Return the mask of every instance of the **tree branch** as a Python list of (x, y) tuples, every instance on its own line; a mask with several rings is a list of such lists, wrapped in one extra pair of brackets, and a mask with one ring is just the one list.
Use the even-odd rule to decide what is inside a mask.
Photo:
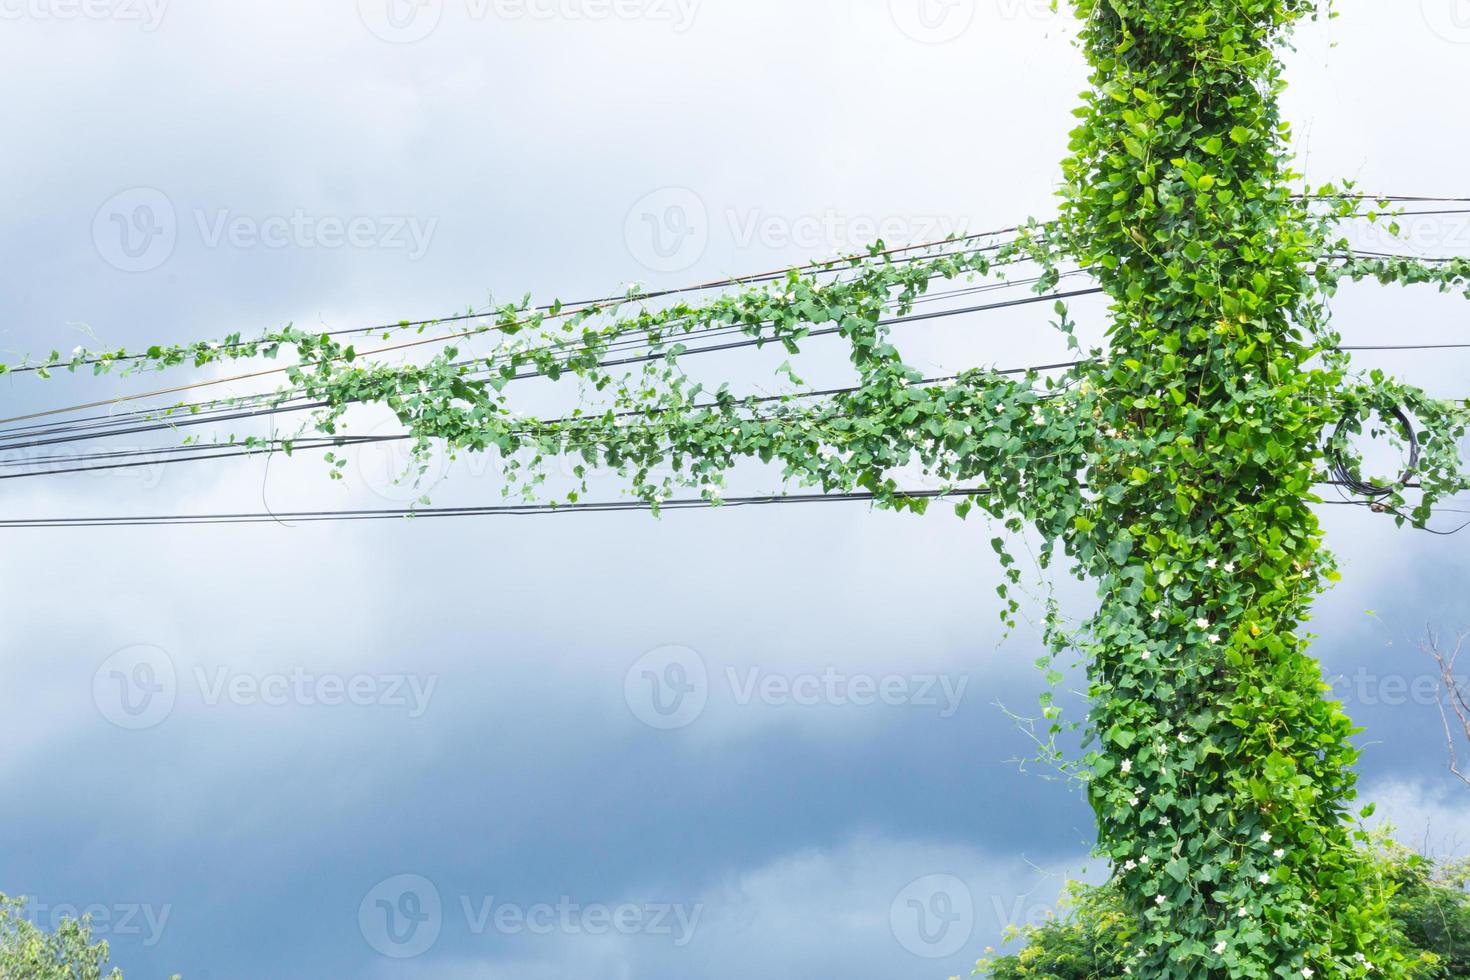
[(1451, 649), (1442, 649), (1440, 635), (1432, 628), (1427, 630), (1426, 639), (1420, 646), (1436, 663), (1439, 670), (1443, 696), (1438, 702), (1446, 740), (1449, 770), (1469, 786), (1470, 775), (1460, 762), (1454, 727), (1457, 722), (1466, 743), (1470, 745), (1470, 682), (1463, 683), (1455, 676), (1455, 668), (1460, 656), (1470, 641), (1470, 631), (1460, 631)]

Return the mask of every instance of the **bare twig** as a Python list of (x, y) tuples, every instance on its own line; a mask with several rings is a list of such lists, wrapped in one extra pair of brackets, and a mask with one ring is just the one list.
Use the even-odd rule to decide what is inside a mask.
[(1421, 648), (1438, 664), (1442, 691), (1438, 703), (1446, 739), (1450, 771), (1470, 786), (1470, 774), (1460, 763), (1454, 726), (1457, 721), (1466, 742), (1470, 744), (1470, 681), (1463, 682), (1455, 675), (1455, 667), (1460, 656), (1470, 644), (1470, 631), (1462, 631), (1458, 635), (1451, 649), (1442, 648), (1440, 635), (1431, 627)]

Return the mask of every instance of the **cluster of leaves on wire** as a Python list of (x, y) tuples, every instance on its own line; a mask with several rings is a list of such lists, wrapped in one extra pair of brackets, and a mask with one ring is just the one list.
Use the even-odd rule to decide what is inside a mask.
[[(631, 490), (657, 507), (678, 486), (692, 487), (718, 503), (725, 473), (744, 458), (782, 464), (784, 479), (830, 491), (870, 490), (882, 505), (923, 510), (927, 499), (905, 495), (892, 471), (915, 466), (946, 486), (1010, 475), (1028, 452), (1051, 459), (1073, 454), (1069, 462), (1038, 467), (1031, 479), (1009, 479), (995, 496), (1013, 501), (1023, 494), (1061, 492), (1066, 487), (1031, 486), (1077, 468), (1080, 400), (1058, 398), (1066, 384), (981, 370), (929, 381), (902, 360), (890, 337), (891, 319), (906, 316), (936, 282), (988, 276), (1015, 262), (1045, 236), (1045, 226), (1033, 225), (1021, 236), (994, 246), (966, 238), (915, 251), (874, 246), (866, 256), (789, 270), (773, 281), (716, 296), (705, 302), (650, 302), (636, 293), (618, 302), (532, 308), (528, 297), (457, 333), (403, 341), (364, 353), (334, 334), (309, 333), (290, 327), (258, 338), (99, 353), (78, 349), (68, 360), (56, 355), (31, 370), (145, 371), (294, 354), (296, 362), (281, 370), (289, 384), (265, 400), (267, 405), (315, 405), (308, 426), (329, 437), (342, 434), (350, 408), (377, 403), (390, 409), (411, 439), (414, 458), (422, 461), (433, 448), (498, 452), (509, 487), (519, 482), (528, 498), (544, 484), (551, 457), (573, 458), (578, 484), (565, 499), (577, 501), (593, 468), (612, 468), (628, 476)], [(788, 360), (779, 370), (789, 390), (779, 395), (739, 396), (726, 385), (710, 390), (690, 378), (683, 366), (695, 338), (736, 335), (797, 354), (808, 336), (831, 334), (845, 340), (858, 384), (828, 393), (807, 391)], [(539, 418), (513, 410), (510, 383), (532, 377), (577, 382), (583, 404), (564, 418)], [(430, 344), (443, 346), (423, 363), (393, 365), (372, 356)], [(502, 340), (488, 355), (468, 356), (460, 344), (491, 333)], [(384, 331), (384, 339), (406, 329), (422, 333), (435, 324), (415, 324)], [(1034, 285), (1050, 290), (1060, 273), (1045, 272)], [(346, 457), (329, 453), (334, 475), (340, 475)], [(198, 412), (198, 403), (156, 413)]]

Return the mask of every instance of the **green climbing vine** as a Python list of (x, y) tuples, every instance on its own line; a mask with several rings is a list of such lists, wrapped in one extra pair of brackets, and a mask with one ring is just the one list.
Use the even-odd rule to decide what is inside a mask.
[[(952, 493), (956, 507), (1040, 531), (1043, 569), (1064, 556), (1071, 573), (1098, 583), (1099, 605), (1075, 625), (1049, 605), (1046, 633), (1051, 657), (1081, 652), (1089, 674), (1088, 756), (1080, 763), (1120, 907), (1130, 919), (1130, 973), (1147, 978), (1401, 978), (1411, 971), (1386, 912), (1392, 886), (1359, 848), (1351, 722), (1325, 691), (1303, 627), (1315, 596), (1338, 576), (1313, 510), (1321, 483), (1344, 475), (1399, 521), (1425, 525), (1439, 500), (1470, 487), (1458, 450), (1470, 411), (1377, 373), (1357, 374), (1331, 327), (1330, 301), (1345, 281), (1470, 290), (1470, 263), (1357, 254), (1343, 229), (1358, 220), (1393, 226), (1393, 209), (1344, 187), (1307, 188), (1291, 169), (1288, 128), (1278, 112), (1282, 49), (1298, 19), (1323, 12), (1313, 0), (1076, 0), (1081, 43), (1093, 71), (1063, 168), (1060, 216), (999, 238), (960, 238), (926, 249), (885, 249), (737, 283), (709, 300), (637, 292), (596, 304), (531, 306), (529, 298), (474, 316), (391, 327), (348, 339), (289, 327), (254, 339), (52, 355), (7, 371), (145, 372), (276, 359), (286, 365), (245, 375), (284, 378), (270, 394), (178, 404), (152, 413), (184, 427), (234, 411), (299, 409), (307, 420), (285, 440), (243, 439), (247, 447), (290, 453), (308, 430), (324, 438), (333, 476), (344, 474), (339, 448), (357, 405), (383, 405), (396, 416), (420, 461), (435, 447), (497, 454), (511, 493), (542, 494), (550, 459), (573, 459), (578, 485), (557, 499), (576, 502), (593, 468), (615, 469), (654, 510), (682, 486), (718, 504), (727, 473), (748, 460), (779, 466), (783, 480), (828, 491), (870, 490), (879, 506), (924, 511), (929, 499), (906, 493), (901, 474), (917, 468)], [(970, 369), (952, 378), (928, 379), (902, 359), (891, 330), (939, 285), (1009, 277), (1025, 267), (1041, 271), (1026, 281), (1042, 296), (1079, 270), (1095, 279), (1110, 300), (1107, 344), (1058, 374)], [(845, 343), (854, 384), (839, 390), (813, 391), (787, 360), (778, 394), (751, 395), (695, 382), (685, 368), (704, 337), (735, 337), (797, 356), (818, 335)], [(1365, 477), (1352, 438), (1365, 432), (1403, 436), (1415, 451), (1412, 473), (1379, 488)], [(555, 418), (516, 412), (510, 396), (527, 377), (575, 383), (578, 406)], [(996, 539), (1005, 573), (1003, 618), (1017, 614), (1018, 563)], [(1056, 303), (1054, 324), (1077, 347), (1067, 306)], [(1056, 706), (1043, 702), (1054, 735), (1063, 731)], [(407, 364), (387, 359), (412, 350), (431, 355)]]

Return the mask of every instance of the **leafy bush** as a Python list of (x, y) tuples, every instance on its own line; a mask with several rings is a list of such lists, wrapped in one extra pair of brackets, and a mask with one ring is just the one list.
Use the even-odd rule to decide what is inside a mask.
[(10, 898), (0, 892), (0, 980), (122, 980), (122, 972), (117, 968), (107, 971), (109, 948), (104, 940), (92, 945), (89, 919), (65, 919), (53, 933), (45, 933), (25, 916), (25, 899)]
[[(1008, 929), (1007, 942), (1022, 941), (1026, 945), (1017, 953), (980, 960), (975, 973), (996, 980), (1132, 980), (1127, 961), (1135, 953), (1131, 940), (1133, 930), (1115, 887), (1074, 884), (1069, 885), (1058, 915), (1042, 925)], [(1462, 980), (1470, 977), (1470, 896), (1465, 889), (1470, 881), (1470, 860), (1438, 864), (1392, 843), (1382, 842), (1372, 852), (1374, 862), (1395, 887), (1389, 911), (1405, 945), (1417, 953), (1417, 976), (1423, 980)]]
[(104, 973), (109, 956), (107, 942), (90, 945), (90, 927), (87, 920), (65, 920), (54, 933), (46, 934), (25, 917), (25, 899), (11, 899), (0, 893), (0, 980), (122, 980), (122, 973), (117, 969)]

